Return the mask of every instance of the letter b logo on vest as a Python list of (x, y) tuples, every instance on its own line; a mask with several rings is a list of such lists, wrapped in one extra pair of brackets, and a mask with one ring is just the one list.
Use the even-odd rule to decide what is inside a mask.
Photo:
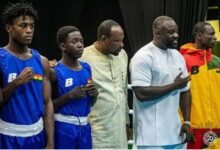
[(191, 70), (191, 74), (195, 74), (199, 73), (199, 66), (192, 66)]
[(65, 87), (69, 87), (69, 86), (73, 85), (73, 79), (71, 78), (69, 78), (65, 80)]
[(10, 73), (8, 76), (8, 83), (12, 82), (17, 76), (17, 73)]

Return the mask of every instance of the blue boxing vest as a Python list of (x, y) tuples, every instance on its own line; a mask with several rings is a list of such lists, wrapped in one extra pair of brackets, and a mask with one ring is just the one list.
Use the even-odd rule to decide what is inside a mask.
[(35, 50), (31, 49), (32, 57), (28, 59), (24, 60), (19, 59), (13, 55), (3, 48), (0, 48), (0, 73), (2, 80), (3, 78), (2, 85), (3, 88), (10, 82), (14, 80), (21, 72), (25, 67), (31, 67), (33, 70), (35, 79), (25, 84), (19, 86), (13, 93), (9, 98), (8, 102), (0, 109), (0, 119), (6, 122), (23, 125), (28, 125), (36, 123), (43, 115), (44, 113), (43, 90), (43, 77), (44, 73), (43, 68), (41, 61), (40, 54)]
[[(76, 87), (81, 85), (85, 86), (87, 83), (90, 78), (91, 80), (91, 69), (89, 65), (87, 63), (81, 62), (80, 63), (82, 67), (82, 69), (78, 71), (75, 71), (69, 68), (60, 62), (58, 62), (58, 65), (53, 69), (55, 69), (58, 92), (57, 95), (59, 97), (65, 94), (70, 91)], [(86, 117), (90, 113), (91, 107), (91, 98), (87, 92), (86, 95), (84, 98), (82, 98), (75, 100), (70, 101), (59, 109), (56, 113), (60, 113), (64, 115), (67, 115), (79, 117)]]

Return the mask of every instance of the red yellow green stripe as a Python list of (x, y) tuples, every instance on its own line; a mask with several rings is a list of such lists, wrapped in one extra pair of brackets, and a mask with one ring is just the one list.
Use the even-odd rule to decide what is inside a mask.
[(43, 79), (42, 75), (38, 74), (34, 74), (34, 80), (38, 81), (42, 81)]

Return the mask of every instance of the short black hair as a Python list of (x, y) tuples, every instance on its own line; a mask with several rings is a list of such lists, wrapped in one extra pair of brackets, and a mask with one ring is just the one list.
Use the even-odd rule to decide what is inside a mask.
[(57, 39), (57, 43), (58, 45), (63, 42), (65, 42), (67, 38), (69, 33), (77, 31), (81, 32), (80, 31), (77, 27), (73, 26), (62, 26), (62, 27), (58, 29), (56, 37)]
[(109, 19), (104, 21), (99, 25), (99, 26), (97, 30), (97, 39), (99, 39), (104, 35), (107, 37), (109, 37), (111, 33), (111, 30), (112, 26), (120, 26), (119, 23), (116, 22), (116, 21)]
[(20, 16), (29, 16), (33, 17), (36, 22), (38, 19), (38, 14), (37, 12), (33, 7), (31, 3), (21, 2), (17, 2), (19, 3), (8, 3), (8, 4), (4, 9), (2, 13), (2, 21), (4, 25), (8, 24), (12, 24), (14, 19)]
[(192, 36), (193, 36), (193, 40), (195, 40), (197, 34), (200, 33), (204, 33), (205, 26), (208, 26), (206, 25), (211, 26), (211, 24), (207, 22), (199, 22), (197, 23), (196, 23), (195, 27), (194, 25)]

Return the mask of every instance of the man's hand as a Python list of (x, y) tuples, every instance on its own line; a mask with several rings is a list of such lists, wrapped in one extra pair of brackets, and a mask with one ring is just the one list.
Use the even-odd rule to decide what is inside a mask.
[(184, 78), (181, 78), (182, 72), (175, 78), (174, 83), (178, 90), (179, 89), (184, 88), (191, 79), (191, 76), (188, 76)]
[(91, 97), (97, 97), (98, 95), (98, 91), (96, 89), (94, 84), (92, 83), (88, 83), (85, 87), (85, 89)]
[(56, 59), (52, 60), (49, 61), (49, 65), (51, 68), (55, 68), (53, 67), (57, 66), (58, 63)]
[(82, 98), (86, 96), (86, 94), (85, 87), (81, 85), (81, 86), (76, 87), (69, 92), (69, 98), (74, 99)]
[(195, 138), (191, 129), (190, 125), (189, 124), (185, 124), (183, 123), (181, 127), (180, 134), (180, 136), (184, 136), (185, 133), (185, 138), (183, 142), (183, 143), (194, 142), (195, 142)]
[(133, 134), (131, 126), (130, 128), (129, 125), (126, 125), (126, 130), (127, 136), (127, 140), (133, 140)]
[(19, 85), (27, 83), (31, 80), (34, 79), (34, 73), (32, 68), (30, 67), (26, 67), (26, 69), (25, 67), (23, 71), (22, 69), (22, 71), (18, 76), (16, 80), (17, 80), (18, 84)]

